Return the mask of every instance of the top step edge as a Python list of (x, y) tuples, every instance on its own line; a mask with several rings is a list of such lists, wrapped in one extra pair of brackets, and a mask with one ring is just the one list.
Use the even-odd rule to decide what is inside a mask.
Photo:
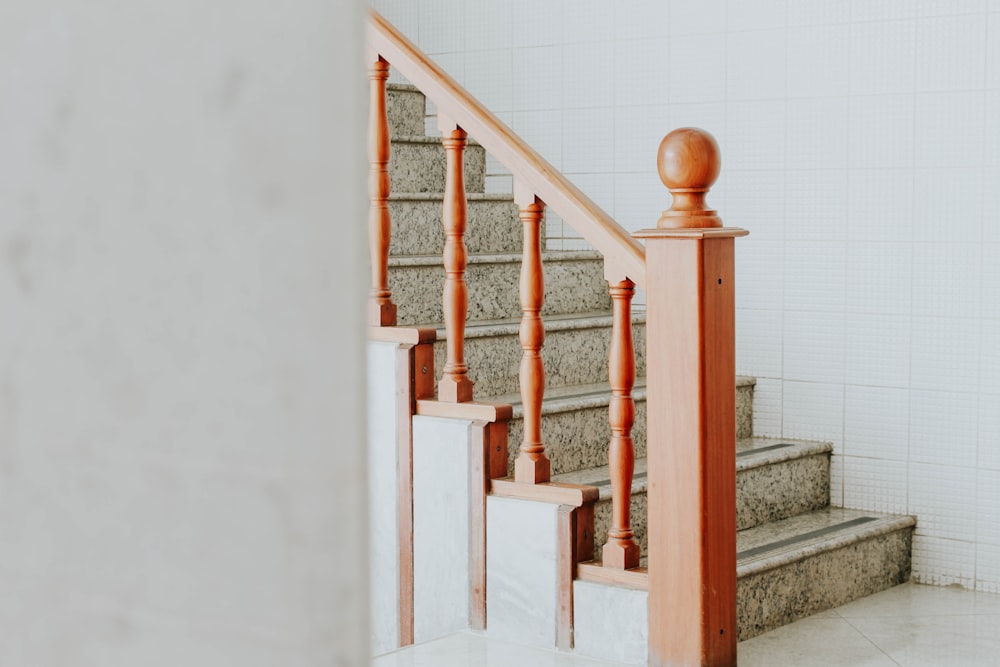
[[(542, 317), (546, 332), (565, 331), (606, 328), (611, 326), (613, 317), (610, 312), (598, 311), (598, 312), (552, 315)], [(492, 320), (470, 321), (466, 323), (465, 338), (485, 338), (515, 334), (519, 332), (521, 317), (498, 320)], [(447, 331), (441, 325), (431, 325), (420, 325), (421, 328), (435, 328), (438, 341), (447, 340)], [(632, 313), (632, 325), (640, 325), (645, 324), (646, 318), (645, 313)]]
[[(421, 201), (442, 202), (444, 198), (444, 192), (435, 193), (433, 192), (426, 193), (394, 192), (389, 195), (389, 201)], [(513, 204), (513, 195), (509, 193), (470, 193), (466, 192), (466, 201), (483, 202), (490, 202), (509, 203)]]
[[(543, 262), (596, 261), (604, 259), (598, 251), (584, 250), (557, 250), (555, 251), (542, 251), (541, 258)], [(437, 266), (444, 265), (441, 253), (432, 255), (394, 255), (389, 257), (389, 266), (393, 268), (408, 267)], [(490, 264), (500, 264), (521, 263), (524, 253), (471, 253), (467, 255), (467, 265)]]
[(387, 83), (386, 86), (387, 91), (391, 91), (410, 92), (417, 93), (424, 95), (416, 86), (411, 84), (395, 83)]
[[(391, 137), (391, 144), (401, 143), (412, 144), (418, 144), (435, 145), (440, 146), (442, 143), (442, 137), (438, 136), (416, 135), (400, 135)], [(482, 145), (477, 142), (473, 137), (467, 137), (466, 148), (472, 148), (483, 149)]]
[(750, 386), (755, 386), (756, 382), (756, 377), (748, 376), (736, 375), (736, 384), (737, 388), (741, 387)]

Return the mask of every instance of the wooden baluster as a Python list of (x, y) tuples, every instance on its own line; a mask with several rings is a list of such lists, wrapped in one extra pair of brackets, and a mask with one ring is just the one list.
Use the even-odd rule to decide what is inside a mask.
[(640, 548), (634, 537), (630, 522), (630, 506), (635, 457), (632, 429), (635, 419), (635, 406), (632, 394), (635, 378), (635, 356), (631, 318), (631, 304), (635, 289), (634, 283), (627, 279), (610, 285), (610, 291), (613, 303), (613, 324), (609, 360), (609, 378), (612, 394), (609, 410), (609, 420), (612, 432), (609, 449), (609, 466), (612, 490), (612, 521), (607, 543), (603, 546), (602, 559), (604, 566), (622, 569), (638, 567), (640, 558)]
[(541, 430), (541, 409), (545, 386), (545, 374), (541, 351), (545, 336), (544, 325), (540, 315), (544, 300), (544, 279), (541, 255), (541, 226), (545, 204), (530, 191), (515, 183), (515, 200), (519, 207), (519, 215), (523, 225), (523, 253), (520, 277), (520, 297), (522, 313), (519, 335), (523, 351), (519, 371), (520, 391), (523, 409), (523, 440), (513, 466), (515, 481), (533, 484), (550, 481), (551, 463), (545, 453)]
[(734, 239), (747, 231), (723, 227), (720, 217), (706, 206), (705, 196), (719, 174), (719, 151), (713, 137), (700, 129), (684, 128), (670, 133), (659, 146), (659, 175), (673, 195), (673, 206), (662, 215), (656, 229), (641, 230), (635, 236), (646, 239), (647, 275), (647, 383), (648, 439), (649, 665), (657, 667), (669, 665), (704, 665), (735, 667), (737, 658), (736, 575), (735, 346)]
[(443, 223), (446, 236), (443, 258), (446, 275), (443, 293), (443, 306), (446, 334), (446, 361), (438, 388), (438, 399), (442, 401), (463, 402), (472, 400), (473, 384), (468, 376), (468, 368), (464, 359), (464, 336), (468, 305), (468, 290), (465, 278), (467, 254), (464, 238), (467, 222), (467, 207), (464, 180), (464, 151), (468, 135), (457, 124), (445, 117), (439, 115), (439, 122), (446, 154), (446, 179), (443, 210)]
[(391, 292), (388, 285), (388, 260), (391, 235), (391, 220), (388, 205), (390, 190), (390, 180), (388, 172), (388, 164), (390, 157), (390, 141), (386, 97), (386, 84), (389, 74), (389, 63), (378, 56), (368, 73), (370, 87), (369, 124), (368, 128), (369, 178), (368, 184), (370, 200), (369, 217), (369, 234), (371, 269), (371, 287), (369, 305), (369, 324), (376, 326), (394, 326), (397, 320), (396, 306), (391, 299)]

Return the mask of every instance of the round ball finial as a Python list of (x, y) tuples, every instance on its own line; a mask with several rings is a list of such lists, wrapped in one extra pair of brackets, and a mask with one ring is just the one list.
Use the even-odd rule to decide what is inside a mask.
[(720, 173), (720, 156), (718, 144), (709, 132), (696, 128), (681, 128), (671, 132), (664, 137), (658, 149), (658, 171), (661, 179), (673, 196), (671, 208), (663, 212), (657, 226), (661, 228), (698, 228), (721, 227), (722, 223), (715, 211), (707, 208), (705, 198)]

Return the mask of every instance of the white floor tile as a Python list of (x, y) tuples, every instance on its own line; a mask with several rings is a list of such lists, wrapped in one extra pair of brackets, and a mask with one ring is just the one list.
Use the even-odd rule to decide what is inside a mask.
[(895, 662), (843, 618), (819, 618), (811, 617), (740, 643), (738, 647), (738, 658), (740, 667), (772, 667), (776, 665), (794, 665), (798, 667), (831, 667), (845, 665), (872, 667), (895, 667)]

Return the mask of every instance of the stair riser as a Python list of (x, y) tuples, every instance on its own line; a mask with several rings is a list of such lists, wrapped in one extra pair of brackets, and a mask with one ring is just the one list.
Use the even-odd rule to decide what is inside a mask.
[(848, 603), (907, 581), (910, 575), (912, 527), (884, 535), (835, 550), (826, 552), (771, 570), (738, 579), (737, 618), (740, 642), (809, 615)]
[[(737, 472), (737, 530), (742, 530), (826, 507), (829, 499), (829, 455), (821, 454)], [(646, 496), (644, 492), (633, 494), (631, 510), (632, 527), (640, 544), (642, 555), (647, 556), (647, 545), (645, 539), (647, 528)], [(595, 544), (601, 545), (606, 542), (611, 518), (610, 512), (611, 500), (601, 500), (595, 506)]]
[[(391, 200), (389, 204), (393, 226), (390, 255), (440, 255), (443, 251), (445, 237), (442, 222), (442, 199), (429, 200)], [(522, 232), (516, 205), (509, 201), (478, 201), (473, 199), (468, 201), (467, 208), (468, 220), (465, 241), (469, 254), (520, 252), (522, 245)]]
[[(446, 167), (445, 152), (442, 144), (437, 141), (432, 143), (399, 141), (392, 141), (389, 169), (391, 191), (398, 193), (440, 193), (444, 191)], [(466, 192), (483, 192), (485, 185), (485, 150), (479, 145), (468, 145), (464, 152), (464, 171)]]
[(426, 99), (424, 95), (415, 90), (401, 89), (390, 86), (387, 90), (387, 111), (390, 133), (390, 137), (411, 136), (422, 136), (425, 132)]
[[(552, 387), (608, 381), (608, 357), (611, 327), (597, 328), (547, 332), (542, 354), (546, 375), (546, 386)], [(522, 352), (517, 333), (509, 335), (466, 339), (465, 356), (470, 378), (475, 384), (475, 396), (481, 399), (494, 396), (519, 392), (518, 373)], [(645, 375), (645, 325), (636, 323), (633, 327), (636, 355), (637, 376)], [(439, 340), (435, 345), (435, 366), (439, 378), (445, 363), (445, 342)]]
[[(542, 415), (542, 436), (554, 475), (608, 464), (608, 450), (610, 439), (609, 414), (608, 405), (603, 406)], [(637, 458), (646, 457), (646, 405), (643, 399), (636, 402), (636, 419), (632, 432)], [(523, 419), (517, 418), (509, 422), (508, 442), (509, 446), (508, 475), (513, 474), (513, 460), (517, 456), (523, 437)]]
[[(603, 259), (546, 262), (545, 269), (545, 301), (542, 314), (561, 313), (581, 313), (610, 309), (610, 298), (606, 282), (603, 277)], [(468, 307), (468, 319), (473, 321), (502, 319), (521, 316), (518, 285), (521, 266), (519, 262), (469, 264), (466, 273), (466, 282), (469, 290)], [(445, 275), (443, 267), (439, 266), (395, 267), (390, 270), (390, 288), (398, 305), (399, 325), (443, 322), (442, 297)]]

